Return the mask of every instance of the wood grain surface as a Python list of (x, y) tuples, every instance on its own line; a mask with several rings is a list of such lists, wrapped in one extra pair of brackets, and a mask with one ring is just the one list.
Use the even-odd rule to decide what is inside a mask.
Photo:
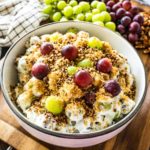
[[(82, 148), (74, 149), (75, 150), (149, 150), (150, 148), (150, 55), (146, 55), (139, 51), (139, 55), (143, 61), (147, 75), (147, 83), (148, 87), (147, 92), (144, 103), (141, 109), (135, 118), (125, 130), (113, 138), (101, 144), (86, 148)], [(22, 128), (15, 119), (11, 113), (8, 107), (3, 99), (1, 91), (0, 92), (0, 139), (6, 142), (11, 145), (17, 149), (22, 150), (44, 150), (48, 149), (53, 150), (74, 150), (70, 148), (64, 148), (51, 145), (49, 145), (38, 140), (33, 137)]]

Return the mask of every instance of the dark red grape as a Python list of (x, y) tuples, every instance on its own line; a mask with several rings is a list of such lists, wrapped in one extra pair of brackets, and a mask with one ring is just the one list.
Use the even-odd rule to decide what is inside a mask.
[(131, 23), (131, 18), (127, 16), (124, 16), (121, 20), (121, 24), (126, 27)]
[(120, 1), (118, 0), (114, 0), (115, 3), (118, 3)]
[(126, 11), (125, 14), (125, 16), (129, 16), (131, 18), (134, 16), (130, 13), (132, 12)]
[(125, 10), (129, 10), (131, 7), (132, 6), (130, 1), (123, 1), (122, 5)]
[(119, 20), (121, 18), (125, 15), (125, 11), (126, 12), (124, 8), (119, 8), (116, 12), (116, 16)]
[(135, 33), (129, 33), (128, 38), (128, 39), (131, 43), (135, 43), (138, 39), (138, 35)]
[(97, 69), (98, 70), (101, 72), (105, 73), (109, 73), (112, 69), (112, 64), (108, 58), (104, 58), (100, 59), (97, 63), (97, 67), (96, 65)]
[(75, 46), (71, 45), (67, 45), (63, 47), (61, 52), (62, 54), (66, 59), (73, 60), (77, 57), (78, 53), (78, 50)]
[(116, 3), (113, 1), (108, 1), (107, 4), (107, 6), (111, 7)]
[(130, 10), (130, 12), (134, 15), (135, 15), (139, 13), (139, 8), (136, 6), (132, 6)]
[(111, 7), (110, 6), (106, 6), (108, 12), (112, 11), (111, 10)]
[(84, 98), (86, 105), (89, 105), (87, 106), (92, 107), (94, 102), (95, 102), (96, 96), (94, 92), (88, 92), (90, 93), (86, 93), (84, 97)]
[(116, 3), (118, 4), (113, 5), (112, 9), (115, 13), (120, 7), (121, 9), (121, 4), (120, 3)]
[(121, 91), (121, 87), (120, 86), (116, 80), (111, 80), (107, 82), (106, 82), (104, 86), (105, 90), (113, 96), (113, 97), (118, 95)]
[(33, 76), (36, 77), (36, 78), (41, 80), (42, 79), (47, 76), (47, 75), (49, 71), (48, 66), (46, 64), (42, 63), (35, 63), (32, 68), (32, 72), (31, 70)]
[(41, 54), (44, 55), (48, 55), (54, 48), (52, 44), (48, 43), (47, 44), (46, 42), (42, 44), (40, 48)]
[(141, 28), (139, 23), (137, 22), (132, 22), (129, 27), (129, 31), (133, 33), (135, 33), (139, 31), (140, 29)]
[(118, 31), (122, 34), (126, 32), (124, 31), (126, 31), (124, 26), (120, 24), (117, 26)]
[(74, 81), (79, 87), (84, 88), (85, 88), (92, 84), (93, 79), (92, 78), (89, 72), (85, 70), (81, 70), (77, 72), (74, 77)]
[(110, 12), (111, 19), (114, 23), (116, 20), (116, 16), (114, 12)]
[(144, 21), (143, 15), (142, 17), (140, 14), (136, 14), (138, 15), (134, 16), (133, 21), (135, 21), (142, 25)]

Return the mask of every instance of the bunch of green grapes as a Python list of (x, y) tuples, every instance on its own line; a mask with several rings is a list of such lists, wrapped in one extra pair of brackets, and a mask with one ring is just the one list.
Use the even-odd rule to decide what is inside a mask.
[(95, 24), (102, 26), (104, 26), (114, 31), (116, 30), (116, 26), (115, 23), (111, 22), (111, 17), (108, 11), (104, 2), (100, 2), (96, 0), (92, 1), (92, 3), (87, 2), (85, 1), (81, 1), (78, 3), (79, 2), (75, 0), (71, 0), (67, 2), (63, 0), (44, 0), (44, 2), (46, 5), (44, 9), (43, 8), (43, 13), (47, 14), (50, 16), (50, 20), (54, 22), (63, 21), (73, 20), (78, 21), (83, 21), (92, 22)]

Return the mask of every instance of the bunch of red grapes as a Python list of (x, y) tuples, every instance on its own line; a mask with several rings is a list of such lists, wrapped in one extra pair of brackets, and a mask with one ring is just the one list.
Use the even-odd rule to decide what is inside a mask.
[(112, 18), (112, 21), (116, 23), (117, 27), (117, 31), (118, 31), (129, 41), (134, 44), (138, 39), (139, 36), (141, 32), (141, 25), (143, 24), (144, 20), (144, 18), (139, 14), (140, 12), (140, 8), (132, 5), (130, 1), (131, 0), (125, 0), (121, 2), (118, 0), (105, 0), (106, 6), (107, 4), (107, 9), (109, 12)]

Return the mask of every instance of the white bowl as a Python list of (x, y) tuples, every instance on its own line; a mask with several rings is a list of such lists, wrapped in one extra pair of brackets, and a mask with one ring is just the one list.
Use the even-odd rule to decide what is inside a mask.
[[(2, 90), (6, 101), (8, 105), (19, 122), (21, 126), (25, 129), (31, 134), (37, 138), (48, 143), (60, 146), (67, 147), (85, 147), (97, 144), (105, 141), (111, 138), (116, 135), (124, 129), (131, 121), (135, 116), (139, 110), (144, 100), (146, 89), (146, 80), (144, 68), (142, 63), (138, 55), (133, 47), (123, 38), (117, 34), (107, 29), (90, 23), (80, 22), (75, 22), (71, 21), (69, 22), (64, 22), (49, 24), (40, 27), (30, 32), (23, 37), (18, 40), (10, 49), (6, 54), (2, 68), (1, 76), (2, 82)], [(77, 28), (79, 30), (83, 30), (88, 32), (92, 35), (96, 36), (102, 40), (107, 41), (112, 45), (112, 47), (122, 54), (127, 58), (131, 68), (131, 70), (135, 77), (137, 90), (136, 91), (136, 99), (135, 97), (136, 104), (130, 113), (121, 120), (115, 124), (105, 129), (96, 132), (83, 134), (79, 134), (59, 133), (54, 131), (50, 131), (47, 129), (42, 128), (30, 122), (15, 105), (11, 100), (9, 94), (10, 89), (10, 85), (15, 85), (17, 82), (17, 73), (14, 62), (16, 57), (21, 54), (25, 53), (25, 43), (31, 36), (36, 35), (40, 35), (48, 33), (52, 33), (56, 31), (64, 32), (71, 27)]]

